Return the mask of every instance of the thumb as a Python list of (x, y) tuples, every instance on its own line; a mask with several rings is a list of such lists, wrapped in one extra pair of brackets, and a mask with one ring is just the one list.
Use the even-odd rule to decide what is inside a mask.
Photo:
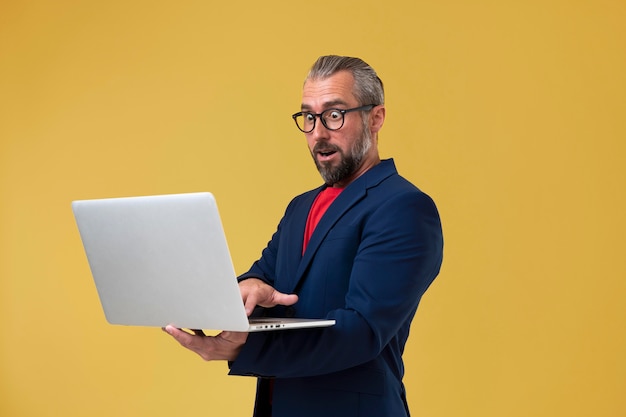
[(298, 296), (295, 294), (286, 294), (275, 290), (272, 296), (272, 302), (273, 306), (278, 305), (283, 305), (287, 306), (295, 304), (298, 300)]

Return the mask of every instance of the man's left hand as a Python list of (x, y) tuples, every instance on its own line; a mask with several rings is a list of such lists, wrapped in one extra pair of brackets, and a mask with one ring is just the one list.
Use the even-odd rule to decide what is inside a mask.
[(173, 326), (169, 325), (162, 329), (169, 334), (175, 339), (184, 347), (196, 353), (206, 361), (219, 360), (223, 360), (232, 361), (236, 359), (240, 351), (247, 339), (249, 333), (240, 332), (224, 331), (215, 336), (205, 336), (198, 333), (193, 335)]

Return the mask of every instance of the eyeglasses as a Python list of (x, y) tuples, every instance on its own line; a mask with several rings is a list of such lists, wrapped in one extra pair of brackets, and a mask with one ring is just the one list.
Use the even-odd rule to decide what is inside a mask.
[(319, 118), (326, 129), (333, 131), (338, 130), (343, 126), (346, 113), (357, 111), (368, 111), (375, 107), (375, 104), (366, 105), (349, 109), (328, 109), (318, 114), (304, 111), (293, 114), (292, 117), (300, 131), (305, 133), (309, 133), (315, 129), (316, 119)]

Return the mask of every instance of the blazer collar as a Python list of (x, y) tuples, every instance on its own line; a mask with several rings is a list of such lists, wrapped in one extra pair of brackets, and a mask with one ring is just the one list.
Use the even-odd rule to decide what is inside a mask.
[[(382, 181), (392, 175), (398, 174), (393, 159), (382, 160), (382, 161), (348, 185), (330, 206), (319, 222), (314, 231), (298, 266), (297, 271), (291, 286), (288, 290), (290, 293), (296, 291), (309, 265), (313, 259), (319, 247), (324, 240), (331, 229), (347, 211), (365, 197), (368, 189), (378, 186)], [(326, 187), (322, 186), (317, 191), (306, 206), (309, 211), (316, 196)], [(305, 222), (308, 215), (308, 210), (307, 213), (303, 213), (305, 217)]]

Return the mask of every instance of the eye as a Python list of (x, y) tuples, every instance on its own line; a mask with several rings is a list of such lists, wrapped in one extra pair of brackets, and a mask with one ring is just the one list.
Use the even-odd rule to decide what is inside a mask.
[(342, 117), (342, 113), (338, 110), (334, 109), (330, 109), (332, 110), (329, 110), (327, 115), (326, 118), (334, 121), (335, 120), (340, 120)]
[(308, 122), (313, 122), (315, 119), (315, 115), (312, 113), (304, 113), (304, 119)]

